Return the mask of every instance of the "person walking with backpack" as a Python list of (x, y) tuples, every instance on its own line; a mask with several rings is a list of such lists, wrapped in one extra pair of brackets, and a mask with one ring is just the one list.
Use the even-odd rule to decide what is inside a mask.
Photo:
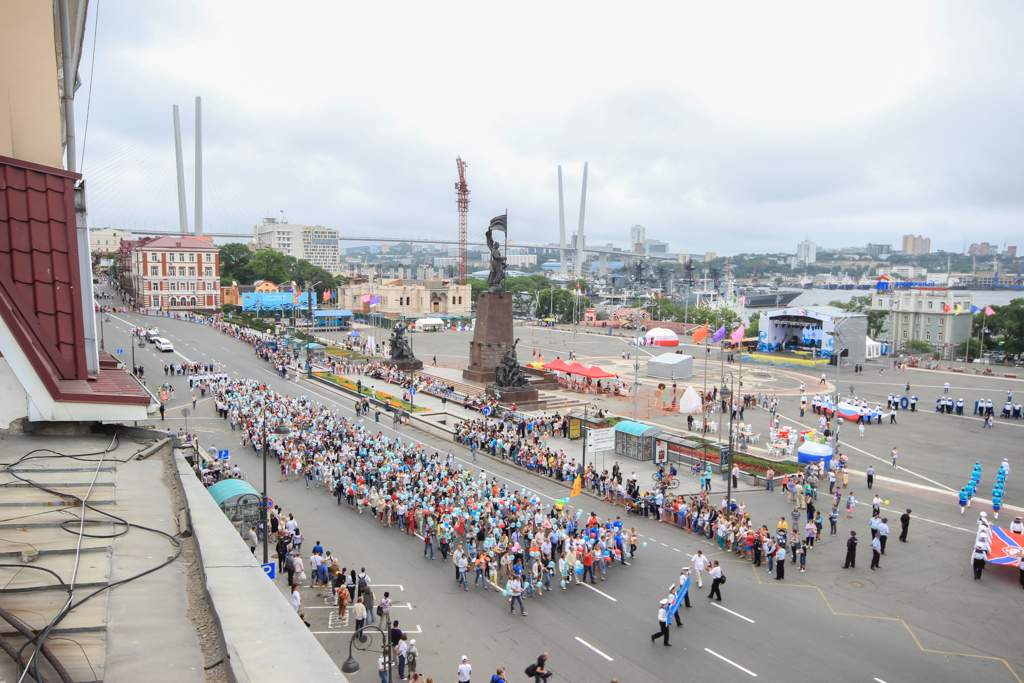
[(543, 683), (547, 678), (551, 676), (551, 672), (546, 669), (546, 662), (549, 656), (547, 652), (543, 652), (538, 658), (536, 662), (527, 667), (525, 671), (526, 675), (534, 677), (534, 683)]

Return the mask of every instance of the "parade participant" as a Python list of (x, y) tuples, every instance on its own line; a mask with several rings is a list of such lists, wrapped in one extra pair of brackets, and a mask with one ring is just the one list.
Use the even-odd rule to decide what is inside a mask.
[(721, 569), (717, 560), (713, 561), (713, 567), (708, 570), (710, 578), (712, 578), (712, 586), (708, 598), (712, 598), (714, 596), (717, 601), (722, 601), (720, 590), (720, 586), (725, 580)]
[(669, 646), (669, 626), (667, 612), (669, 601), (667, 598), (660, 601), (660, 607), (658, 611), (658, 616), (659, 632), (651, 635), (651, 640), (652, 644), (659, 638), (663, 638), (663, 645)]
[(980, 580), (986, 563), (987, 553), (983, 545), (977, 545), (972, 557), (972, 561), (975, 580)]
[[(907, 542), (907, 537), (909, 526), (911, 519), (911, 509), (907, 509), (900, 519), (901, 527), (901, 533), (899, 539), (902, 542)], [(1021, 531), (1024, 531), (1023, 527)]]
[(856, 531), (851, 530), (850, 537), (847, 541), (847, 547), (846, 562), (842, 568), (846, 569), (851, 568), (855, 568), (857, 542)]

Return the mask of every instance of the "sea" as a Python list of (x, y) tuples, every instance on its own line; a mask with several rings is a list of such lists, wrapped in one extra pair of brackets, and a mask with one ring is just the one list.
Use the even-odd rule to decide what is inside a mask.
[[(796, 307), (809, 307), (827, 305), (830, 301), (839, 300), (845, 302), (849, 301), (852, 297), (873, 294), (875, 290), (835, 290), (811, 289), (802, 291), (801, 295), (789, 305)], [(975, 306), (982, 307), (986, 305), (1006, 305), (1013, 299), (1024, 299), (1024, 291), (1000, 290), (955, 290), (955, 294), (969, 294), (973, 296), (973, 302)], [(797, 291), (783, 288), (779, 291)]]

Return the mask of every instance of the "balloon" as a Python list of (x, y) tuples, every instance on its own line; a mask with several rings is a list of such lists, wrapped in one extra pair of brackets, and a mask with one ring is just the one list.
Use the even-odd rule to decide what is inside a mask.
[(642, 545), (642, 546), (646, 548), (648, 546), (647, 542), (643, 542)]
[(889, 505), (889, 501), (887, 500), (885, 501), (884, 502), (885, 505)]
[(582, 574), (583, 568), (581, 564), (577, 564), (575, 567), (575, 570), (577, 574)]

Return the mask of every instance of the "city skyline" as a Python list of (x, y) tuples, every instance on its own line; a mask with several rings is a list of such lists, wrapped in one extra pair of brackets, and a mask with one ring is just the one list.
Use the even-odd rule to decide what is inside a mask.
[[(90, 225), (174, 227), (176, 214), (170, 106), (183, 105), (183, 147), (192, 148), (190, 102), (203, 96), (206, 231), (246, 232), (264, 216), (284, 209), (291, 220), (341, 231), (411, 237), (424, 232), (457, 236), (455, 155), (468, 162), (470, 239), (479, 239), (490, 217), (509, 211), (510, 225), (522, 242), (545, 243), (558, 226), (556, 166), (563, 165), (568, 225), (575, 225), (583, 162), (589, 160), (587, 242), (627, 247), (631, 225), (645, 225), (647, 237), (669, 243), (674, 251), (765, 252), (805, 237), (827, 245), (826, 235), (858, 235), (864, 243), (898, 244), (905, 233), (931, 235), (933, 250), (959, 251), (965, 234), (980, 231), (991, 241), (1012, 242), (1024, 215), (1015, 181), (1023, 175), (1016, 118), (1024, 54), (1008, 27), (1019, 23), (1021, 9), (1004, 3), (982, 17), (953, 4), (929, 13), (927, 5), (906, 5), (879, 23), (869, 6), (853, 17), (836, 8), (779, 7), (735, 17), (707, 8), (651, 6), (609, 22), (610, 10), (596, 4), (586, 17), (554, 8), (548, 28), (535, 26), (526, 10), (506, 16), (484, 8), (469, 15), (423, 8), (386, 16), (371, 7), (330, 10), (300, 3), (284, 14), (258, 2), (238, 16), (215, 3), (141, 9), (127, 2), (110, 2), (100, 19), (94, 79), (83, 68), (83, 92), (94, 89), (84, 169), (90, 188)], [(337, 87), (324, 87), (324, 66), (333, 50)], [(491, 42), (511, 48), (528, 42), (531, 51), (509, 60)], [(186, 188), (191, 208), (192, 162), (188, 150)], [(90, 60), (94, 23), (87, 28), (85, 61)], [(388, 32), (359, 31), (386, 21)], [(416, 65), (394, 55), (419, 54)], [(844, 27), (821, 33), (820, 25)], [(859, 46), (874, 45), (867, 58)]]

